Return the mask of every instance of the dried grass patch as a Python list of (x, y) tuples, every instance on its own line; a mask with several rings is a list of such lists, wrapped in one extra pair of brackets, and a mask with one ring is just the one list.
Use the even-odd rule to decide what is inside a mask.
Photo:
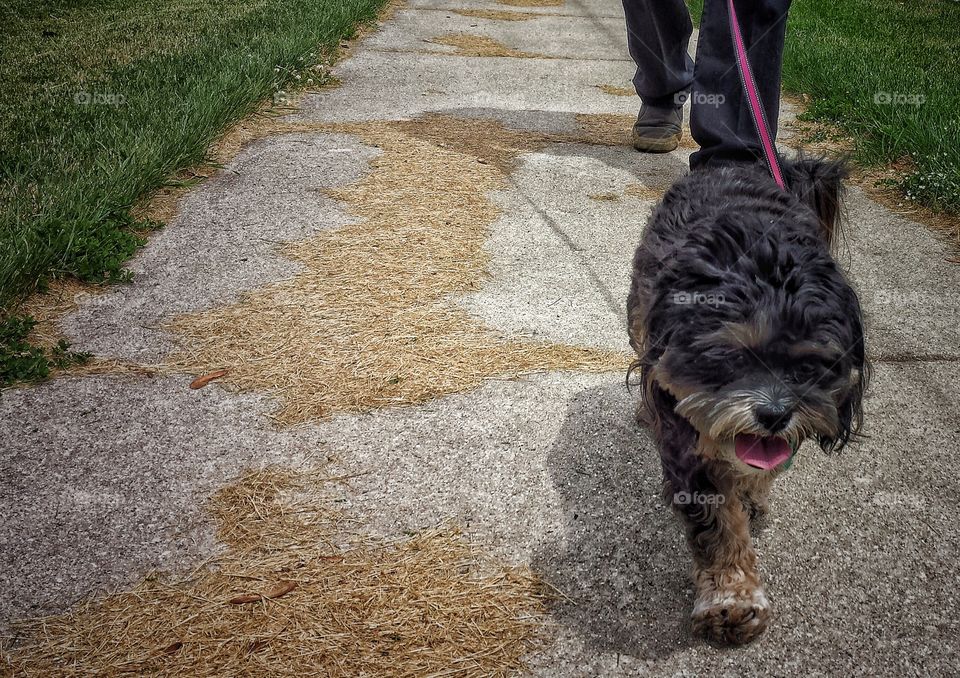
[(17, 641), (0, 648), (4, 673), (26, 676), (152, 675), (169, 676), (362, 676), (407, 677), (432, 675), (503, 676), (523, 668), (522, 656), (543, 640), (544, 606), (541, 585), (526, 568), (508, 568), (492, 561), (451, 527), (443, 527), (391, 542), (347, 535), (343, 529), (347, 519), (334, 508), (323, 487), (331, 480), (320, 474), (267, 469), (251, 473), (216, 494), (209, 504), (226, 551), (183, 580), (154, 575), (131, 590), (94, 600), (65, 615), (36, 619), (17, 628)]
[(615, 96), (637, 96), (635, 88), (629, 87), (624, 87), (607, 84), (594, 85), (599, 90), (607, 94)]
[(476, 57), (542, 58), (551, 58), (539, 54), (525, 52), (508, 47), (489, 37), (471, 35), (459, 33), (440, 36), (428, 41), (432, 43), (455, 47), (457, 56)]
[(542, 15), (504, 10), (479, 10), (459, 9), (452, 12), (460, 15), (469, 17), (505, 21), (524, 21), (534, 19)]
[(25, 299), (18, 309), (18, 313), (34, 318), (35, 324), (28, 338), (30, 343), (48, 350), (56, 346), (64, 337), (57, 324), (58, 319), (67, 313), (77, 308), (79, 304), (106, 291), (102, 286), (83, 283), (74, 279), (52, 280), (45, 291), (41, 293), (35, 293)]
[(586, 143), (592, 143), (611, 146), (628, 146), (632, 144), (631, 136), (633, 123), (635, 122), (635, 117), (627, 115), (615, 114), (576, 114), (576, 120), (588, 136)]
[(638, 183), (631, 183), (624, 188), (624, 195), (626, 195), (644, 200), (648, 200), (655, 201), (661, 199), (667, 187), (648, 186)]
[(274, 416), (280, 425), (288, 425), (340, 412), (359, 412), (386, 406), (417, 403), (477, 387), (487, 379), (515, 377), (534, 372), (569, 369), (596, 371), (617, 370), (625, 367), (625, 354), (506, 337), (482, 325), (452, 302), (452, 298), (479, 289), (485, 277), (488, 254), (482, 249), (489, 227), (500, 211), (486, 196), (506, 186), (505, 180), (520, 153), (560, 142), (604, 143), (610, 140), (605, 120), (585, 115), (580, 134), (539, 134), (508, 130), (497, 122), (435, 115), (415, 120), (329, 125), (327, 131), (355, 134), (365, 143), (381, 147), (382, 155), (372, 162), (372, 172), (355, 184), (329, 193), (347, 204), (360, 223), (325, 232), (283, 250), (306, 269), (291, 279), (248, 294), (237, 304), (177, 318), (169, 328), (183, 339), (183, 348), (169, 359), (171, 368), (198, 374), (229, 367), (225, 381), (244, 390), (274, 391), (282, 403)]
[[(34, 293), (24, 300), (18, 309), (19, 313), (32, 317), (35, 323), (27, 339), (30, 344), (50, 351), (54, 350), (60, 342), (66, 339), (58, 323), (62, 317), (85, 303), (96, 303), (96, 297), (109, 292), (109, 287), (85, 283), (70, 278), (51, 281), (45, 291)], [(155, 376), (163, 371), (157, 366), (141, 365), (127, 361), (92, 357), (82, 362), (54, 368), (58, 375), (86, 376), (101, 374), (134, 374), (142, 376)]]
[(627, 196), (649, 201), (656, 201), (663, 197), (666, 187), (647, 186), (640, 183), (631, 183), (624, 187), (622, 194), (616, 193), (604, 193), (587, 195), (592, 200), (604, 202), (607, 201), (611, 202), (618, 201)]
[(684, 126), (682, 129), (682, 135), (678, 147), (689, 150), (699, 150), (700, 146), (693, 138), (689, 126)]
[(564, 5), (564, 0), (497, 0), (498, 3), (503, 5), (521, 7), (558, 7)]

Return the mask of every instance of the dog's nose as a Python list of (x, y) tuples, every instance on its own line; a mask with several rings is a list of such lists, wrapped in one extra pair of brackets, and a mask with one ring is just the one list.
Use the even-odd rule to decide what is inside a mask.
[(786, 406), (779, 404), (767, 404), (755, 407), (755, 416), (759, 424), (765, 428), (769, 433), (773, 434), (783, 429), (787, 424), (792, 413)]

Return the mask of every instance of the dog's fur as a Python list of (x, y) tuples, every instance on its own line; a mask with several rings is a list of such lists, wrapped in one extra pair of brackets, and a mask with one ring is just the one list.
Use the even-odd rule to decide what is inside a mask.
[(840, 450), (857, 432), (862, 421), (861, 399), (869, 377), (859, 301), (830, 254), (838, 234), (844, 163), (802, 158), (781, 161), (789, 190), (783, 191), (772, 181), (764, 165), (723, 167), (692, 172), (673, 184), (656, 208), (634, 257), (628, 312), (629, 339), (638, 357), (631, 369), (641, 371), (645, 419), (652, 423), (661, 456), (667, 498), (684, 522), (693, 560), (697, 593), (693, 616), (694, 629), (715, 641), (740, 644), (759, 636), (769, 621), (769, 605), (758, 577), (749, 520), (766, 512), (768, 488), (783, 465), (764, 471), (742, 462), (734, 452), (736, 435), (781, 436), (795, 449), (806, 439), (815, 439), (825, 451)]

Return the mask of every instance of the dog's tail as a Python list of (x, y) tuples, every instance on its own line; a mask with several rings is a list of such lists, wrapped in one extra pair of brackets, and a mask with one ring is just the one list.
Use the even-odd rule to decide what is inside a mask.
[(844, 181), (849, 175), (848, 165), (845, 159), (832, 160), (820, 157), (811, 157), (801, 154), (795, 159), (781, 158), (782, 167), (789, 190), (798, 197), (813, 210), (819, 220), (821, 235), (829, 247), (833, 247), (840, 234), (844, 193)]

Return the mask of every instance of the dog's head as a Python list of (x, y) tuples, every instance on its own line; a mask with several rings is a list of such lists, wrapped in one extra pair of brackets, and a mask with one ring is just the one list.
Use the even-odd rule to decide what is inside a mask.
[[(821, 196), (794, 213), (809, 223), (769, 224), (768, 218), (746, 211), (714, 217), (677, 249), (656, 283), (658, 297), (651, 306), (647, 320), (650, 351), (643, 363), (647, 387), (669, 393), (674, 412), (688, 421), (698, 432), (701, 444), (737, 464), (738, 468), (771, 469), (783, 464), (804, 439), (815, 439), (825, 451), (841, 449), (858, 430), (862, 420), (861, 399), (868, 377), (860, 304), (855, 294), (830, 255), (829, 241), (835, 232), (836, 204), (827, 204), (821, 192), (840, 188), (805, 184), (805, 197)], [(829, 215), (817, 210), (817, 202), (830, 208)]]

